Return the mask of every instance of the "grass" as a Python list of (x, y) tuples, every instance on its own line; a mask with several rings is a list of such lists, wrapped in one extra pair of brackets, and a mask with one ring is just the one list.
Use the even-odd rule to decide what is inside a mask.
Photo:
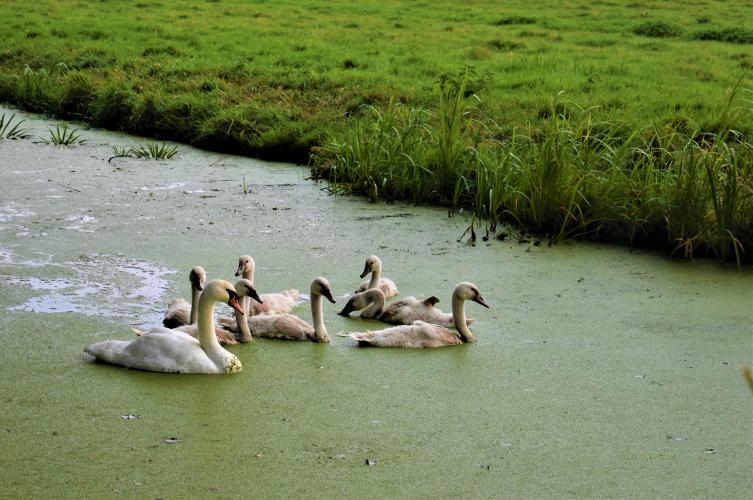
[[(634, 130), (620, 123), (594, 120), (592, 111), (570, 102), (552, 101), (549, 116), (543, 128), (504, 137), (497, 122), (484, 118), (465, 94), (467, 73), (453, 83), (441, 82), (436, 111), (418, 110), (394, 103), (357, 124), (345, 141), (318, 149), (314, 159), (314, 173), (335, 183), (338, 191), (347, 190), (374, 198), (405, 199), (415, 202), (431, 201), (451, 208), (469, 207), (493, 229), (503, 221), (557, 239), (569, 236), (661, 249), (687, 258), (702, 255), (740, 264), (753, 256), (753, 142), (724, 128), (717, 134), (699, 134), (697, 130), (680, 131), (671, 125)], [(740, 118), (729, 114), (747, 103), (741, 93), (733, 90), (720, 114), (719, 123)], [(753, 116), (752, 109), (736, 110)]]
[(80, 135), (78, 129), (69, 129), (67, 124), (57, 125), (54, 130), (49, 128), (50, 137), (46, 139), (40, 137), (40, 141), (46, 144), (51, 144), (61, 146), (68, 146), (76, 144), (82, 144), (86, 142)]
[(22, 127), (24, 120), (18, 120), (14, 124), (15, 114), (13, 114), (8, 117), (3, 113), (0, 117), (0, 139), (22, 139), (30, 137), (28, 130)]
[(113, 154), (108, 160), (108, 162), (115, 158), (120, 158), (129, 157), (142, 159), (165, 160), (174, 158), (178, 152), (178, 146), (174, 145), (170, 145), (163, 143), (148, 143), (137, 147), (113, 146), (112, 150)]
[(335, 191), (352, 190), (377, 199), (399, 199), (447, 205), (449, 212), (468, 206), (491, 224), (507, 220), (554, 237), (574, 236), (664, 248), (678, 256), (714, 255), (721, 259), (750, 259), (747, 150), (753, 130), (751, 114), (727, 105), (727, 98), (753, 88), (750, 28), (739, 20), (753, 18), (753, 5), (744, 0), (707, 0), (702, 13), (679, 2), (538, 2), (535, 9), (523, 0), (454, 2), (359, 2), (357, 10), (348, 2), (222, 0), (215, 2), (154, 2), (138, 4), (122, 1), (75, 4), (42, 0), (19, 7), (10, 2), (0, 3), (0, 38), (0, 99), (34, 111), (81, 120), (97, 126), (262, 158), (307, 163), (314, 151), (316, 175), (348, 184), (330, 186)]

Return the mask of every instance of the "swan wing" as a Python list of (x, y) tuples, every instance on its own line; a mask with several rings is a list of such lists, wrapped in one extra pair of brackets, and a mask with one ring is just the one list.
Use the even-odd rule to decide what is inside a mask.
[(315, 332), (314, 327), (305, 321), (291, 314), (279, 314), (277, 315), (267, 315), (255, 316), (248, 318), (249, 328), (253, 336), (258, 337), (273, 338), (291, 340), (311, 340), (315, 339)]
[(101, 361), (129, 368), (160, 372), (191, 373), (217, 373), (221, 372), (201, 347), (198, 340), (183, 332), (162, 328), (155, 328), (144, 335), (130, 341), (107, 341), (89, 345), (84, 350)]
[(412, 324), (398, 326), (376, 331), (351, 333), (351, 337), (358, 341), (361, 346), (424, 348), (429, 348), (460, 344), (460, 340), (455, 333), (448, 329), (439, 325), (434, 325), (421, 321), (417, 321)]

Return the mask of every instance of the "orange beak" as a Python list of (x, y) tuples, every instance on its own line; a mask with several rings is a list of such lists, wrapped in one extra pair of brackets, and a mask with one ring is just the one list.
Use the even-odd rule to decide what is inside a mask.
[(236, 311), (241, 314), (245, 314), (238, 300), (237, 296), (234, 296), (229, 299), (227, 303), (231, 307)]

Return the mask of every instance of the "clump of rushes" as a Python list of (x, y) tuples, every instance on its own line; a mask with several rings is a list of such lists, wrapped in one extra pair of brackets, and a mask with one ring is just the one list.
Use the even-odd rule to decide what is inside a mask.
[(156, 143), (146, 143), (146, 145), (139, 146), (138, 148), (131, 148), (130, 153), (133, 157), (144, 159), (164, 160), (173, 158), (178, 152), (178, 147), (174, 145), (169, 145), (165, 143), (160, 144)]
[(40, 138), (40, 140), (45, 144), (50, 144), (66, 146), (77, 144), (82, 144), (86, 142), (80, 135), (78, 129), (69, 129), (67, 125), (57, 125), (55, 129), (49, 129), (50, 135), (50, 139)]
[(154, 143), (147, 143), (138, 147), (112, 146), (112, 155), (108, 160), (109, 163), (115, 158), (123, 158), (127, 157), (145, 159), (150, 159), (161, 160), (172, 159), (178, 152), (178, 147), (168, 145), (164, 143), (160, 144)]
[(498, 223), (510, 223), (551, 238), (574, 237), (661, 249), (678, 257), (708, 256), (738, 264), (753, 257), (753, 141), (741, 133), (729, 131), (729, 114), (734, 109), (744, 113), (752, 110), (730, 104), (740, 100), (732, 95), (714, 133), (675, 129), (667, 123), (633, 131), (618, 122), (593, 121), (592, 110), (555, 100), (544, 126), (508, 133), (492, 121), (482, 119), (467, 105), (463, 82), (441, 82), (437, 114), (391, 103), (383, 112), (372, 108), (371, 114), (359, 119), (346, 141), (318, 149), (313, 158), (313, 176), (337, 182), (336, 191), (348, 190), (374, 198), (436, 203), (449, 207), (451, 213), (460, 208), (469, 208), (477, 218), (488, 220), (493, 231)]
[(28, 130), (21, 127), (24, 120), (19, 120), (14, 123), (15, 113), (8, 117), (4, 114), (0, 115), (0, 116), (0, 139), (23, 139), (29, 137)]

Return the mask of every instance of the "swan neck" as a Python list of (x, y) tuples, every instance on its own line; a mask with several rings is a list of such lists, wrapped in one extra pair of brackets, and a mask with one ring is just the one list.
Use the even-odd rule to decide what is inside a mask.
[[(242, 314), (237, 311), (234, 311), (235, 316), (241, 342), (252, 342), (252, 337), (248, 322), (248, 317), (246, 314)], [(242, 308), (247, 310), (247, 309), (244, 303)]]
[(378, 288), (380, 280), (381, 274), (381, 266), (375, 265), (373, 268), (368, 288), (371, 289)]
[(311, 308), (316, 338), (321, 338), (327, 335), (327, 331), (324, 323), (323, 314), (323, 297), (318, 294), (312, 294), (311, 299)]
[(453, 320), (456, 328), (460, 334), (461, 338), (464, 342), (474, 342), (475, 338), (473, 334), (469, 329), (467, 325), (464, 307), (465, 300), (454, 294), (452, 300)]
[(201, 293), (198, 289), (192, 286), (191, 310), (190, 311), (190, 324), (196, 324), (198, 319), (199, 300)]
[(214, 305), (215, 299), (208, 295), (202, 293), (199, 300), (198, 323), (198, 339), (203, 349), (207, 352), (220, 349), (221, 347), (214, 332)]

